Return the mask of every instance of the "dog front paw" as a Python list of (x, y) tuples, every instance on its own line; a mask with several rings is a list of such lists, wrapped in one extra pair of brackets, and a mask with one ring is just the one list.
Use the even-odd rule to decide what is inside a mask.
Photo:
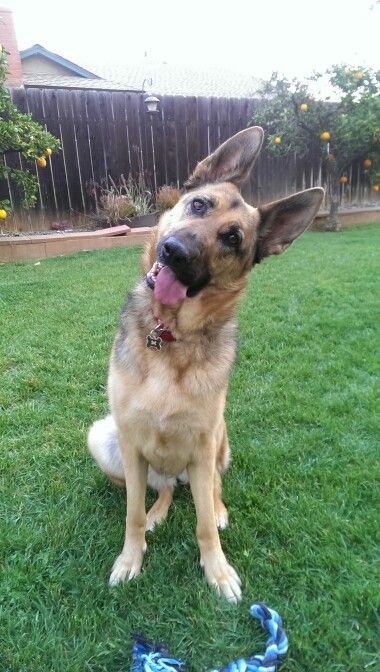
[(126, 580), (130, 581), (140, 573), (145, 549), (141, 549), (140, 551), (137, 550), (125, 553), (123, 552), (117, 557), (112, 569), (108, 584), (113, 587)]
[(241, 580), (233, 567), (229, 565), (223, 553), (210, 555), (201, 559), (201, 566), (203, 567), (206, 579), (210, 586), (216, 589), (219, 595), (226, 597), (229, 602), (236, 604), (241, 600), (242, 593), (241, 588)]

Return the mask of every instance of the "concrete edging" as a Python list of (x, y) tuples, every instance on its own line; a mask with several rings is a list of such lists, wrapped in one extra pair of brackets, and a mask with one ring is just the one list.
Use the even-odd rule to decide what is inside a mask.
[[(362, 208), (355, 210), (350, 210), (342, 211), (338, 213), (339, 220), (343, 228), (349, 226), (374, 223), (380, 223), (380, 209), (369, 208), (369, 209)], [(315, 231), (321, 231), (325, 230), (325, 226), (328, 218), (328, 213), (324, 212), (317, 215), (313, 223), (309, 228)]]
[[(0, 263), (7, 263), (25, 261), (41, 260), (45, 258), (69, 254), (76, 252), (136, 245), (145, 243), (152, 229), (148, 227), (131, 229), (125, 226), (123, 231), (116, 231), (112, 229), (90, 233), (79, 233), (55, 235), (39, 235), (19, 238), (9, 237), (0, 238)], [(119, 229), (123, 227), (114, 227)]]

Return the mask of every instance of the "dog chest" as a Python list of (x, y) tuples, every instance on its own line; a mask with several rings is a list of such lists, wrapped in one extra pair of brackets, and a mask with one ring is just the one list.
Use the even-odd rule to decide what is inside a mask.
[(194, 452), (202, 448), (207, 449), (216, 427), (217, 421), (223, 414), (224, 398), (211, 396), (207, 399), (200, 396), (194, 397), (185, 394), (178, 384), (164, 372), (154, 376), (153, 372), (143, 381), (133, 380), (130, 376), (128, 380), (118, 372), (114, 371), (109, 382), (109, 394), (111, 409), (120, 431), (125, 437), (124, 446), (134, 445), (157, 472), (172, 476), (176, 476), (184, 470), (192, 459)]
[(192, 414), (186, 413), (175, 413), (171, 415), (161, 416), (150, 410), (133, 407), (128, 414), (124, 414), (119, 427), (125, 438), (125, 445), (132, 444), (137, 448), (156, 472), (170, 476), (176, 476), (186, 469), (187, 465), (191, 462), (194, 452), (203, 441), (205, 434)]

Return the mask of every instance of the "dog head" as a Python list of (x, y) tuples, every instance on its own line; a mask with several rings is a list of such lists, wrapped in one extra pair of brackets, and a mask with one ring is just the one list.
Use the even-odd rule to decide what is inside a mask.
[(155, 239), (148, 250), (149, 265), (151, 269), (146, 275), (148, 284), (153, 290), (156, 299), (163, 304), (171, 305), (192, 297), (208, 287), (216, 289), (227, 289), (239, 286), (254, 265), (267, 256), (283, 252), (309, 226), (320, 206), (324, 193), (322, 188), (310, 189), (254, 209), (243, 200), (239, 188), (247, 178), (259, 154), (263, 140), (263, 130), (257, 126), (240, 132), (221, 145), (215, 152), (199, 163), (185, 185), (186, 191), (174, 208), (163, 215), (158, 226)]

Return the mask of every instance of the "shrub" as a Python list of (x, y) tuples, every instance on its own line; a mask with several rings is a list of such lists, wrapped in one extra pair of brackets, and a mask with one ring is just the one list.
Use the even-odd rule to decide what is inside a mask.
[(102, 209), (108, 221), (112, 226), (123, 220), (135, 216), (147, 214), (152, 211), (151, 194), (146, 188), (142, 180), (135, 182), (130, 175), (126, 180), (122, 174), (118, 185), (109, 177), (111, 187), (104, 187), (97, 185), (100, 191), (100, 201)]
[(136, 215), (136, 208), (126, 195), (122, 195), (115, 192), (111, 189), (102, 194), (100, 200), (102, 208), (107, 217), (107, 219), (111, 225), (114, 225), (121, 220), (124, 220)]
[(163, 211), (173, 208), (179, 200), (181, 195), (180, 191), (176, 188), (172, 186), (165, 185), (159, 189), (156, 195), (156, 207), (158, 211)]

